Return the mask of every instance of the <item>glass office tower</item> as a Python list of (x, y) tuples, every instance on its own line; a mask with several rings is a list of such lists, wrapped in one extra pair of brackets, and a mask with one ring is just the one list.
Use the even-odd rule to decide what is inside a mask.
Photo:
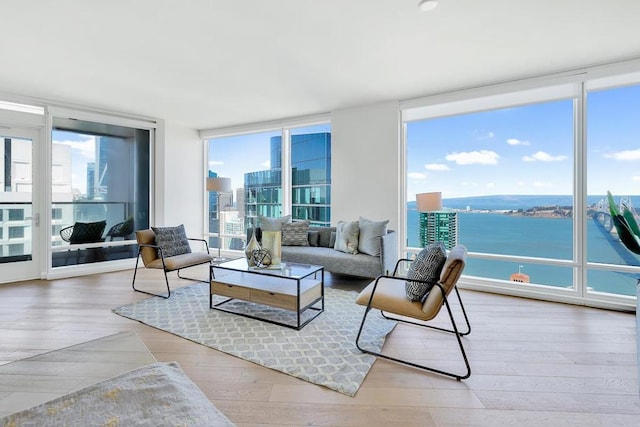
[[(330, 226), (331, 153), (331, 134), (327, 132), (291, 135), (291, 148), (292, 216), (294, 220), (309, 220), (311, 225)], [(246, 173), (244, 181), (245, 193), (245, 211), (247, 217), (254, 217), (260, 215), (271, 217), (278, 217), (282, 215), (282, 196), (281, 165), (282, 139), (280, 135), (270, 138), (270, 160), (271, 168), (268, 170)]]

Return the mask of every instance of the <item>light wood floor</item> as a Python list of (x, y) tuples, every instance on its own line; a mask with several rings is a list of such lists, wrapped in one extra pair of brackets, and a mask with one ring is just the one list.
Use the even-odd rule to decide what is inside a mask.
[[(472, 325), (472, 334), (464, 339), (472, 369), (472, 377), (462, 382), (380, 360), (376, 361), (359, 392), (353, 398), (253, 364), (113, 314), (112, 308), (149, 297), (131, 290), (132, 271), (119, 272), (51, 281), (35, 281), (0, 285), (0, 364), (5, 363), (123, 331), (135, 331), (158, 361), (176, 361), (222, 412), (239, 426), (296, 426), (311, 425), (334, 426), (458, 426), (463, 425), (510, 426), (639, 426), (640, 419), (634, 314), (616, 312), (461, 290)], [(411, 355), (417, 362), (428, 362), (441, 367), (460, 367), (451, 336), (400, 324), (388, 337), (385, 348), (389, 353)], [(328, 276), (328, 286), (358, 290), (367, 282)], [(139, 274), (140, 286), (162, 285), (161, 272), (142, 270)], [(171, 286), (178, 287), (193, 283), (173, 276)], [(206, 277), (206, 270), (193, 269), (190, 275)]]

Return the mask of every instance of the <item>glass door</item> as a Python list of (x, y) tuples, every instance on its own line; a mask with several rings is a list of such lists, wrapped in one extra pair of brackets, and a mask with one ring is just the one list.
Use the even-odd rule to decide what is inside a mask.
[(1, 277), (0, 281), (5, 282), (31, 279), (39, 277), (38, 234), (38, 228), (40, 224), (40, 214), (37, 201), (37, 179), (33, 172), (39, 170), (34, 150), (37, 146), (38, 132), (34, 130), (7, 126), (0, 126), (0, 265)]

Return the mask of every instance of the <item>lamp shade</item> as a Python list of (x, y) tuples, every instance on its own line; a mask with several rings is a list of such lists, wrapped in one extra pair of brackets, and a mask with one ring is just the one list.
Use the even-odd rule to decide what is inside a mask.
[(219, 192), (228, 193), (232, 191), (231, 182), (231, 178), (216, 177), (207, 178), (206, 185), (207, 191), (213, 192), (211, 191)]
[(416, 194), (416, 199), (417, 211), (422, 212), (437, 211), (442, 210), (442, 197), (441, 192), (431, 192), (425, 193)]

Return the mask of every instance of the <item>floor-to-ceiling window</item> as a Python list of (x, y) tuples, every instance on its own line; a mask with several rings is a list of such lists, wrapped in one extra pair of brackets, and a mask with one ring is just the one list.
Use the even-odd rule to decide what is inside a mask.
[(135, 257), (136, 253), (133, 231), (149, 227), (151, 184), (150, 177), (151, 129), (147, 129), (55, 116), (52, 120), (51, 173), (51, 225), (52, 267), (66, 266)]
[(536, 292), (570, 300), (624, 301), (636, 294), (635, 285), (640, 277), (640, 257), (622, 243), (610, 214), (607, 191), (612, 192), (616, 208), (625, 212), (630, 222), (638, 222), (636, 208), (639, 204), (640, 136), (637, 117), (640, 112), (640, 91), (638, 85), (596, 85), (589, 91), (589, 81), (577, 78), (546, 86), (538, 82), (522, 90), (500, 88), (495, 92), (478, 97), (443, 99), (405, 108), (403, 112), (406, 176), (406, 252), (410, 254), (420, 250), (420, 227), (426, 226), (416, 205), (416, 194), (442, 192), (442, 211), (456, 216), (458, 242), (466, 245), (471, 254), (464, 274), (479, 286), (525, 293)]
[[(640, 267), (640, 231), (637, 227), (640, 202), (640, 84), (599, 88), (586, 92), (586, 125), (587, 190), (589, 205), (587, 224), (586, 255), (589, 267), (586, 274), (587, 293), (612, 293), (626, 295), (635, 295), (640, 271), (624, 270), (625, 267)], [(613, 206), (631, 227), (631, 235), (621, 238), (622, 224), (616, 224), (611, 215), (610, 199)]]
[[(573, 287), (572, 269), (518, 258), (552, 258), (571, 262), (573, 255), (573, 199), (572, 195), (573, 171), (573, 99), (560, 100), (423, 120), (407, 123), (407, 185), (410, 202), (416, 194), (434, 191), (442, 192), (444, 210), (452, 211), (457, 217), (458, 242), (465, 244), (470, 252), (515, 256), (513, 259), (471, 259), (464, 273), (468, 275), (508, 281), (514, 273), (526, 274), (531, 282), (542, 285), (565, 287)], [(408, 205), (407, 235), (409, 247), (417, 247), (420, 228), (415, 202)]]
[[(231, 178), (232, 193), (210, 192), (207, 196), (209, 241), (212, 247), (224, 250), (241, 250), (245, 244), (247, 228), (253, 225), (257, 216), (277, 217), (291, 213), (293, 220), (308, 220), (313, 225), (330, 225), (331, 167), (331, 128), (329, 123), (303, 126), (280, 127), (272, 130), (232, 133), (221, 136), (208, 137), (207, 132), (203, 132), (206, 144), (208, 176)], [(217, 240), (219, 232), (222, 240)]]

